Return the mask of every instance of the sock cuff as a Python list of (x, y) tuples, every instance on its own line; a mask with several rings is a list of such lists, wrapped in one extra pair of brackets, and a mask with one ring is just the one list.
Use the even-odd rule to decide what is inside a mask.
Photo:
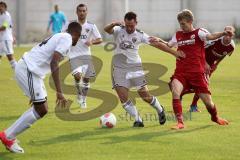
[(84, 83), (86, 82), (82, 82), (80, 85), (82, 86), (80, 87), (90, 88), (90, 82)]
[(33, 106), (32, 105), (32, 110), (33, 114), (36, 119), (37, 120), (41, 118), (39, 114), (37, 112)]
[(150, 104), (152, 105), (156, 103), (156, 99), (157, 100), (155, 96), (153, 96), (153, 98)]
[(180, 99), (173, 99), (173, 103), (181, 103)]
[(123, 108), (125, 108), (131, 104), (132, 104), (131, 100), (129, 100), (124, 103), (122, 103)]

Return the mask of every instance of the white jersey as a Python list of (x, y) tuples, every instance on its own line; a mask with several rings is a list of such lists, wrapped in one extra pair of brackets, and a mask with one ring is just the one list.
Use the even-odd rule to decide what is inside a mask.
[(94, 40), (100, 38), (102, 38), (101, 35), (98, 30), (96, 25), (87, 21), (82, 25), (82, 30), (81, 35), (76, 45), (71, 47), (69, 55), (70, 60), (71, 59), (79, 56), (86, 55), (90, 56), (91, 54), (90, 47), (85, 44), (87, 41)]
[(41, 43), (35, 46), (32, 50), (27, 53), (26, 52), (23, 56), (23, 58), (29, 70), (37, 75), (42, 78), (44, 78), (46, 74), (50, 73), (51, 69), (50, 68), (50, 63), (52, 59), (52, 57), (55, 51), (59, 52), (62, 56), (67, 56), (67, 54), (69, 50), (72, 45), (72, 38), (70, 34), (68, 33), (58, 33), (45, 40)]
[(13, 41), (12, 30), (12, 23), (11, 14), (10, 16), (9, 12), (6, 11), (2, 14), (0, 14), (0, 25), (1, 27), (4, 26), (7, 28), (5, 30), (0, 32), (0, 41), (6, 41), (4, 40)]
[[(114, 57), (120, 57), (115, 59), (117, 60), (113, 60), (114, 66), (123, 67), (130, 66), (136, 64), (142, 64), (141, 59), (138, 52), (139, 48), (139, 47), (142, 43), (149, 44), (149, 36), (145, 33), (141, 31), (137, 30), (131, 34), (128, 34), (124, 26), (116, 26), (112, 29), (114, 29), (113, 35), (114, 37), (114, 41), (116, 44), (116, 48), (114, 52)], [(119, 58), (123, 56), (118, 56), (119, 54), (122, 55), (124, 55), (125, 59), (124, 61), (120, 60)], [(126, 64), (121, 64), (124, 63)]]

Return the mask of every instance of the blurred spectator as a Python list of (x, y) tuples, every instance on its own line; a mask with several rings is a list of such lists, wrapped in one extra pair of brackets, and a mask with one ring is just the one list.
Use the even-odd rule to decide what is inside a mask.
[(66, 18), (63, 12), (59, 11), (59, 9), (58, 5), (55, 5), (54, 8), (55, 12), (50, 15), (50, 17), (47, 30), (48, 33), (51, 26), (52, 32), (54, 34), (61, 32), (62, 28), (65, 24), (66, 22)]

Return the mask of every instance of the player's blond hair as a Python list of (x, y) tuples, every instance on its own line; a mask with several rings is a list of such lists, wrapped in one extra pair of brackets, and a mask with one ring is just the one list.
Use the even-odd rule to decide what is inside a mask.
[(225, 26), (224, 30), (226, 31), (227, 30), (231, 30), (234, 34), (235, 32), (235, 28), (232, 26)]
[(193, 21), (194, 19), (193, 13), (189, 10), (187, 9), (186, 9), (182, 10), (182, 11), (178, 13), (177, 17), (178, 21), (180, 21), (184, 19), (185, 20), (189, 22), (189, 21)]

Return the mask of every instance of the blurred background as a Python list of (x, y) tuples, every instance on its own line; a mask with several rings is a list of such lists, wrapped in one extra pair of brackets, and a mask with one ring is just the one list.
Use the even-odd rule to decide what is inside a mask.
[(103, 31), (103, 26), (114, 20), (122, 20), (126, 11), (135, 11), (138, 15), (138, 27), (150, 35), (160, 36), (165, 39), (169, 39), (175, 31), (179, 28), (177, 23), (176, 14), (181, 10), (187, 8), (193, 11), (195, 18), (195, 25), (199, 27), (203, 27), (207, 29), (211, 32), (220, 31), (227, 25), (234, 25), (236, 28), (236, 37), (240, 38), (240, 0), (2, 0), (8, 4), (8, 10), (12, 17), (14, 26), (14, 33), (18, 44), (32, 43), (41, 41), (45, 37), (47, 36), (47, 27), (50, 14), (54, 11), (54, 5), (58, 5), (60, 11), (64, 12), (68, 21), (76, 19), (75, 11), (78, 4), (83, 3), (88, 6), (88, 21), (95, 23), (97, 25), (105, 40), (109, 38)]

